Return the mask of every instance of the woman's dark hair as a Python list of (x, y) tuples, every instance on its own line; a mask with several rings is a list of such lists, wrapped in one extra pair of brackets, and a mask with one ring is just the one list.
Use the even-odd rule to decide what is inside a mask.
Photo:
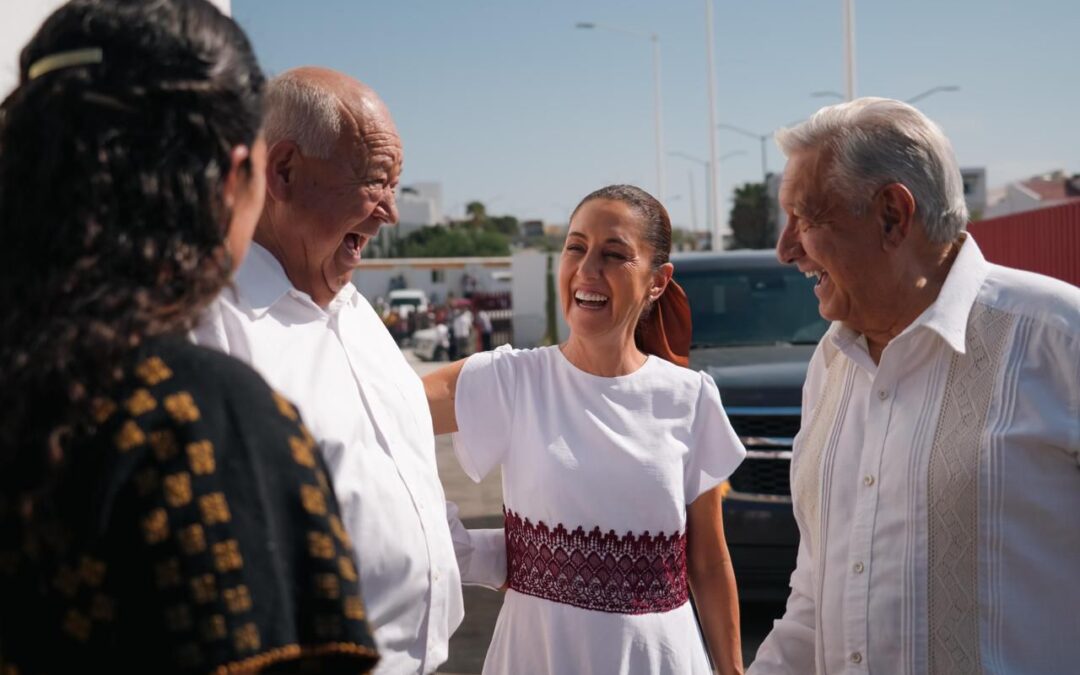
[[(232, 267), (224, 242), (230, 215), (222, 197), (233, 146), (254, 144), (260, 128), (264, 77), (241, 28), (205, 0), (72, 0), (47, 19), (20, 55), (20, 84), (0, 106), (0, 378), (0, 497), (17, 494), (24, 511), (39, 503), (73, 443), (94, 430), (90, 401), (117, 380), (124, 358), (150, 336), (183, 333), (228, 280)], [(30, 77), (31, 66), (59, 53), (100, 48), (101, 62), (67, 65)]]
[(672, 238), (672, 231), (670, 217), (664, 206), (654, 197), (643, 189), (632, 185), (616, 184), (601, 188), (589, 194), (577, 205), (571, 216), (571, 220), (585, 204), (595, 200), (608, 200), (621, 202), (635, 210), (641, 219), (642, 227), (642, 237), (653, 249), (651, 264), (654, 270), (669, 262)]

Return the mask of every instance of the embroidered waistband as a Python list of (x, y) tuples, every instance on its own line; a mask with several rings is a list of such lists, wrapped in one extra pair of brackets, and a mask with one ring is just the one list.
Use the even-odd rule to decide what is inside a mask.
[(587, 533), (580, 526), (570, 532), (560, 523), (553, 529), (542, 522), (533, 523), (510, 510), (504, 508), (509, 587), (518, 592), (586, 609), (615, 613), (639, 614), (669, 611), (683, 605), (688, 599), (686, 560), (686, 536), (681, 533), (652, 535), (647, 531), (639, 535), (629, 532), (619, 537), (613, 530), (605, 534), (597, 527)]

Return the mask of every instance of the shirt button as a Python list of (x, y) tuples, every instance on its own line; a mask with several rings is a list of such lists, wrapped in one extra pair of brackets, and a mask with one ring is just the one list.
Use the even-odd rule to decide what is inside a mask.
[(883, 401), (887, 399), (889, 395), (888, 391), (884, 389), (882, 389), (878, 391), (878, 398)]
[(853, 571), (857, 574), (861, 574), (864, 570), (864, 564), (861, 562), (856, 562), (853, 566)]
[(852, 663), (858, 664), (862, 662), (862, 657), (861, 653), (856, 651), (851, 653), (849, 657)]
[(868, 487), (873, 486), (875, 482), (875, 479), (873, 475), (866, 475), (863, 479), (864, 485)]

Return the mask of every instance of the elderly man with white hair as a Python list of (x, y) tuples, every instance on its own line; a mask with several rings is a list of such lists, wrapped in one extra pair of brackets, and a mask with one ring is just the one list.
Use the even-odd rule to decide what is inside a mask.
[[(349, 76), (322, 68), (306, 67), (287, 71), (267, 84), (264, 130), (267, 146), (266, 203), (255, 231), (251, 252), (235, 275), (235, 284), (212, 305), (194, 337), (198, 341), (251, 363), (273, 386), (297, 403), (328, 463), (344, 521), (343, 539), (350, 535), (359, 567), (360, 588), (381, 656), (379, 675), (431, 673), (447, 658), (448, 639), (463, 617), (461, 577), (499, 587), (505, 576), (505, 549), (501, 531), (465, 532), (451, 504), (449, 514), (437, 472), (432, 423), (422, 385), (371, 306), (350, 281), (366, 244), (383, 226), (397, 222), (395, 195), (403, 159), (402, 144), (388, 109), (374, 91)], [(297, 439), (296, 461), (310, 461), (303, 447), (309, 439)], [(323, 541), (309, 540), (312, 556), (321, 555)], [(337, 591), (331, 586), (319, 590), (330, 595)]]
[(1080, 389), (1080, 289), (1052, 279), (988, 263), (964, 228), (968, 219), (960, 173), (951, 147), (940, 128), (911, 106), (894, 100), (867, 98), (822, 109), (806, 122), (776, 135), (788, 159), (780, 198), (789, 220), (776, 247), (779, 258), (815, 278), (820, 314), (833, 322), (811, 361), (803, 399), (803, 426), (796, 439), (792, 469), (794, 507), (801, 540), (786, 611), (761, 647), (750, 673), (1062, 673), (1080, 670)]

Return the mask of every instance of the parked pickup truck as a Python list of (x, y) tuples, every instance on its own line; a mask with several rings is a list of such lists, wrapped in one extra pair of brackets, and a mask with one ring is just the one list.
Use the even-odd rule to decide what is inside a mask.
[(749, 454), (725, 486), (724, 524), (741, 597), (747, 600), (778, 600), (787, 597), (789, 577), (794, 567), (799, 536), (792, 512), (789, 478), (793, 439), (800, 426), (801, 393), (811, 355), (829, 324), (819, 317), (812, 282), (794, 267), (780, 264), (772, 251), (740, 251), (717, 253), (693, 253), (673, 255), (675, 278), (690, 298), (693, 324), (693, 338), (690, 356), (690, 367), (708, 372), (717, 383), (726, 412)]

